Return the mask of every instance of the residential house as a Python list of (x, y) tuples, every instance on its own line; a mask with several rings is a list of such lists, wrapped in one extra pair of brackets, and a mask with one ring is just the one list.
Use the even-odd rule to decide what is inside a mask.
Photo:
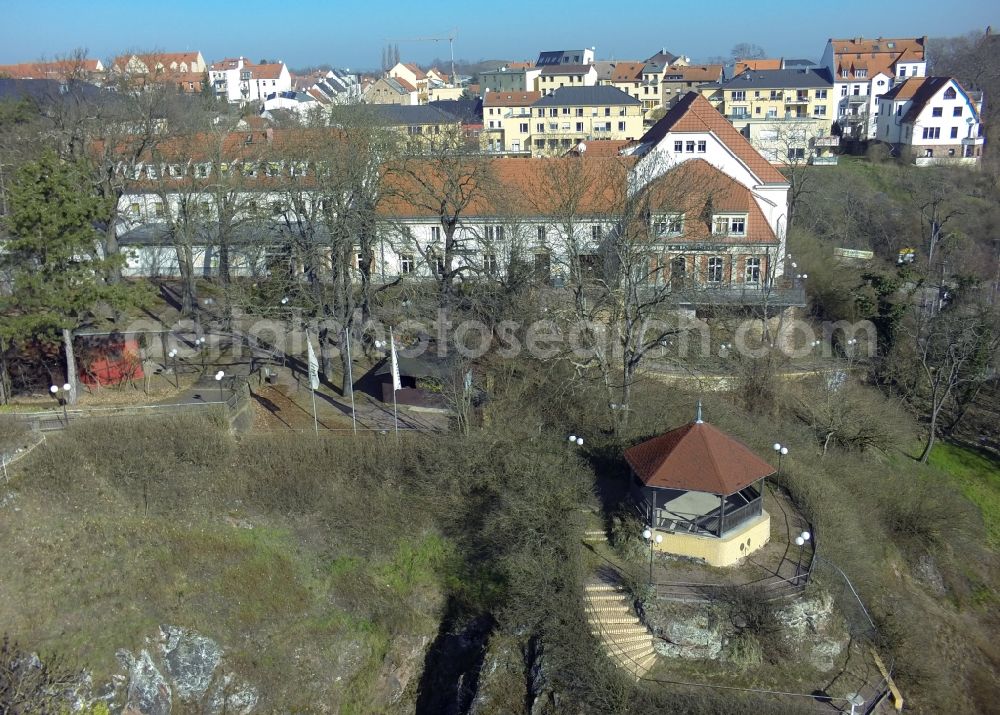
[(682, 65), (673, 65), (661, 67), (647, 62), (647, 69), (651, 79), (656, 76), (660, 87), (661, 99), (662, 106), (669, 108), (675, 104), (690, 91), (700, 91), (702, 87), (720, 83), (723, 77), (723, 66), (719, 64), (695, 65), (686, 64)]
[(46, 79), (61, 80), (74, 79), (100, 83), (103, 79), (105, 67), (99, 59), (80, 58), (43, 62), (36, 62), (0, 65), (0, 77), (15, 79)]
[(374, 122), (380, 125), (397, 129), (399, 133), (413, 141), (439, 141), (458, 142), (462, 141), (461, 121), (458, 117), (435, 106), (425, 105), (412, 106), (389, 104), (374, 104), (366, 110), (371, 111)]
[[(788, 202), (788, 181), (742, 134), (699, 93), (689, 92), (646, 132), (629, 154), (640, 159), (633, 172), (636, 189), (694, 160), (701, 160), (728, 179), (731, 193), (725, 204), (716, 204), (716, 195), (722, 197), (723, 191), (714, 192), (710, 210), (704, 211), (704, 220), (713, 222), (710, 235), (690, 243), (675, 241), (676, 258), (685, 257), (683, 267), (678, 260), (677, 270), (702, 275), (708, 270), (713, 284), (719, 275), (724, 276), (726, 285), (743, 289), (755, 286), (774, 287), (782, 274)], [(800, 290), (775, 290), (771, 294), (774, 304), (797, 305), (805, 299)], [(691, 212), (681, 226), (692, 225), (703, 216)]]
[(840, 142), (832, 133), (836, 100), (833, 90), (833, 81), (826, 69), (776, 69), (772, 70), (747, 70), (721, 85), (724, 114), (752, 145), (773, 163), (836, 163), (836, 158), (829, 151)]
[(598, 84), (613, 86), (640, 101), (645, 112), (660, 105), (658, 93), (654, 96), (649, 93), (650, 86), (645, 83), (644, 73), (645, 63), (628, 61), (620, 61), (610, 63), (610, 76), (606, 79), (600, 80)]
[(574, 50), (541, 51), (536, 62), (536, 67), (547, 67), (563, 65), (588, 65), (594, 63), (594, 59), (595, 48), (586, 48), (588, 49)]
[(597, 70), (593, 64), (581, 65), (574, 65), (565, 64), (561, 65), (549, 65), (542, 67), (538, 80), (538, 89), (544, 96), (564, 87), (591, 87), (597, 85)]
[(876, 139), (891, 146), (895, 153), (913, 157), (918, 166), (936, 163), (955, 163), (974, 164), (980, 160), (984, 141), (980, 116), (982, 103), (982, 96), (966, 91), (956, 79), (949, 77), (918, 77), (908, 78), (879, 98), (879, 106)]
[(606, 86), (577, 87), (562, 87), (549, 94), (543, 96), (531, 105), (530, 130), (532, 156), (547, 156), (563, 154), (569, 149), (582, 141), (607, 140), (636, 140), (643, 134), (642, 102), (614, 87)]
[(831, 72), (834, 82), (834, 93), (838, 100), (836, 119), (845, 137), (858, 140), (869, 140), (875, 137), (877, 122), (878, 98), (888, 92), (896, 83), (912, 77), (926, 76), (926, 36), (919, 38), (829, 39), (820, 63)]
[(655, 64), (665, 66), (682, 66), (690, 63), (690, 58), (682, 55), (676, 55), (666, 50), (662, 47), (658, 52), (645, 60), (646, 64)]
[(207, 68), (200, 52), (183, 52), (179, 53), (156, 53), (125, 55), (116, 57), (109, 71), (111, 75), (122, 78), (134, 88), (141, 89), (154, 84), (169, 85), (184, 93), (193, 94), (203, 91)]
[(504, 65), (494, 71), (485, 71), (480, 73), (480, 91), (483, 96), (488, 92), (515, 92), (536, 91), (538, 78), (542, 70), (529, 62), (513, 62)]
[(208, 81), (217, 98), (233, 103), (243, 105), (250, 102), (262, 101), (270, 95), (276, 95), (292, 91), (292, 76), (283, 62), (256, 64), (241, 56), (237, 58), (227, 58), (214, 63), (208, 68)]
[(363, 101), (370, 104), (379, 105), (391, 105), (414, 106), (420, 104), (420, 94), (417, 88), (403, 78), (383, 77), (376, 80), (365, 89), (363, 95)]
[(488, 92), (484, 95), (482, 111), (483, 130), (481, 136), (482, 149), (494, 153), (500, 153), (518, 155), (530, 155), (531, 147), (532, 121), (532, 105), (541, 98), (541, 93), (536, 91), (508, 91), (506, 92)]

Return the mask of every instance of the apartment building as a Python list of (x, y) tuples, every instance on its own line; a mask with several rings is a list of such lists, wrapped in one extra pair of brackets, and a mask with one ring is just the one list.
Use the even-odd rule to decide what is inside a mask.
[(515, 92), (536, 91), (541, 69), (528, 62), (516, 62), (506, 64), (495, 70), (480, 72), (480, 91), (484, 97), (487, 92)]
[(878, 110), (878, 98), (886, 93), (897, 83), (913, 77), (926, 76), (926, 36), (919, 38), (829, 39), (819, 65), (828, 69), (834, 80), (834, 93), (838, 100), (836, 119), (846, 137), (859, 140), (875, 139)]
[(290, 92), (292, 88), (292, 76), (283, 62), (256, 64), (241, 56), (237, 58), (227, 58), (214, 63), (208, 69), (208, 82), (217, 97), (228, 102), (242, 105), (251, 102), (265, 100), (268, 96)]
[(532, 156), (547, 156), (563, 154), (581, 141), (610, 140), (633, 140), (639, 138), (643, 133), (642, 102), (614, 87), (608, 86), (593, 86), (589, 87), (563, 87), (543, 96), (532, 104), (529, 124)]
[(516, 155), (527, 155), (531, 152), (532, 107), (541, 97), (541, 93), (536, 91), (517, 91), (495, 92), (490, 91), (486, 93), (483, 99), (483, 129), (481, 135), (481, 145), (483, 149), (492, 153), (500, 153)]
[(984, 141), (980, 116), (982, 96), (966, 91), (958, 81), (950, 77), (918, 77), (908, 78), (880, 97), (876, 134), (876, 139), (891, 146), (896, 154), (912, 156), (916, 164), (952, 163), (975, 164), (980, 160)]
[(661, 104), (667, 108), (671, 107), (690, 91), (700, 91), (704, 86), (721, 83), (723, 76), (723, 64), (693, 65), (688, 64), (680, 65), (674, 64), (660, 68), (653, 65), (647, 66), (651, 75), (655, 74), (659, 82), (661, 98)]
[(593, 64), (579, 65), (563, 64), (559, 65), (554, 64), (542, 67), (537, 80), (537, 88), (544, 95), (550, 94), (561, 88), (568, 87), (591, 87), (597, 85), (598, 73), (596, 68)]
[(837, 163), (830, 150), (840, 142), (832, 133), (837, 98), (833, 95), (833, 79), (826, 70), (801, 69), (747, 70), (721, 85), (723, 113), (757, 150), (774, 163), (796, 163), (808, 161), (821, 164)]

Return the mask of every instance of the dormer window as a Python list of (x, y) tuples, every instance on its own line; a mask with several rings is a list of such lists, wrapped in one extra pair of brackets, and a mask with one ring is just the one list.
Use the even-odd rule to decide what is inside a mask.
[(713, 217), (713, 234), (727, 236), (741, 236), (745, 235), (746, 229), (746, 215), (717, 215)]
[(849, 78), (850, 74), (848, 69), (843, 69), (841, 74), (842, 78)]
[(856, 68), (855, 73), (856, 78), (866, 78), (867, 76), (867, 70), (865, 69), (857, 69)]
[(652, 217), (652, 226), (655, 236), (674, 236), (681, 235), (684, 230), (684, 214), (661, 214)]

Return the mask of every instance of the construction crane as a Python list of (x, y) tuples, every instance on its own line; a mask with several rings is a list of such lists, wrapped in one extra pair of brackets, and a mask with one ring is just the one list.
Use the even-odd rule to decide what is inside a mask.
[(449, 43), (451, 66), (451, 76), (453, 85), (457, 85), (457, 79), (455, 74), (454, 51), (454, 41), (457, 36), (458, 28), (454, 28), (447, 36), (441, 37), (420, 37), (397, 40), (397, 43), (416, 42), (441, 42), (446, 41)]

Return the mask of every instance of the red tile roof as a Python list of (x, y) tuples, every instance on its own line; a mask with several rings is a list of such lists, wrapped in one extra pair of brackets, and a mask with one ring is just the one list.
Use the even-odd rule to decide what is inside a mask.
[(537, 91), (499, 91), (495, 92), (489, 92), (484, 96), (483, 105), (487, 107), (519, 107), (528, 106), (541, 98), (541, 92)]
[(666, 113), (641, 139), (642, 143), (659, 143), (668, 133), (703, 132), (713, 132), (763, 183), (786, 184), (787, 180), (764, 156), (759, 153), (739, 131), (715, 109), (705, 97), (696, 92), (689, 92)]
[[(648, 188), (651, 210), (683, 213), (685, 217), (683, 236), (677, 242), (711, 240), (718, 243), (749, 244), (777, 244), (777, 239), (771, 227), (749, 189), (702, 159), (693, 159), (682, 163), (652, 182)], [(725, 236), (713, 235), (712, 226), (699, 218), (709, 213), (747, 213), (747, 224), (744, 236)], [(706, 209), (711, 201), (711, 212)]]
[[(722, 76), (723, 66), (718, 64), (712, 64), (708, 65), (696, 65), (668, 66), (664, 68), (664, 74), (671, 77), (680, 76), (682, 81), (701, 82), (708, 82), (719, 81)], [(664, 82), (677, 81), (672, 80), (668, 77)]]
[(611, 77), (611, 82), (634, 82), (642, 79), (645, 64), (640, 62), (617, 62), (614, 66)]
[(63, 60), (48, 62), (40, 62), (0, 65), (0, 75), (16, 79), (70, 78), (79, 73), (95, 73), (100, 71), (98, 59), (84, 59), (79, 61), (73, 60)]
[(900, 62), (920, 62), (925, 60), (926, 37), (918, 38), (891, 39), (887, 38), (866, 39), (862, 38), (846, 39), (830, 39), (834, 53), (834, 69), (835, 79), (842, 78), (845, 70), (851, 78), (857, 78), (856, 69), (866, 70), (866, 79), (880, 73), (889, 76), (894, 76), (894, 66)]
[(245, 65), (243, 69), (248, 69), (252, 71), (254, 79), (279, 79), (284, 65), (281, 63), (269, 63), (267, 64)]
[(625, 450), (625, 459), (646, 486), (704, 492), (723, 496), (735, 493), (762, 478), (773, 474), (775, 470), (745, 445), (708, 423), (693, 422)]
[(782, 61), (780, 58), (776, 59), (767, 58), (769, 59), (755, 59), (737, 60), (734, 66), (733, 76), (741, 74), (748, 69), (752, 71), (765, 70), (773, 70), (782, 69)]

